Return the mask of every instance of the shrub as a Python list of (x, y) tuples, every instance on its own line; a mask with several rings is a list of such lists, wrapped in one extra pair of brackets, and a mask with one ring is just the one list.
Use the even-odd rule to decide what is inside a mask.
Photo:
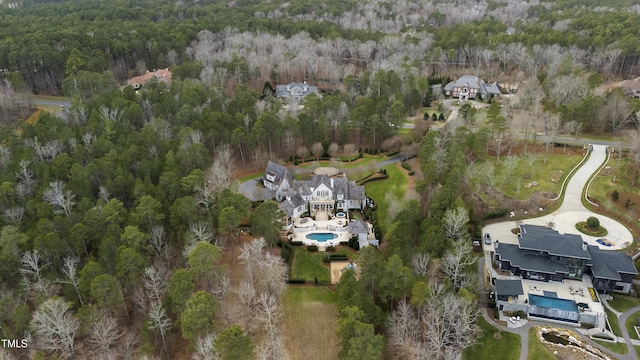
[(311, 245), (307, 246), (307, 251), (312, 252), (317, 252), (318, 250), (318, 246), (314, 245)]
[(291, 278), (286, 282), (289, 284), (305, 284), (306, 282), (306, 280), (305, 279), (295, 278)]
[(428, 112), (425, 112), (423, 116), (423, 120), (429, 120), (429, 116)]
[(294, 156), (292, 155), (289, 156), (289, 161), (293, 161), (294, 160)]
[(326, 248), (326, 252), (335, 252), (336, 250), (334, 246), (327, 246)]
[(593, 217), (589, 217), (586, 222), (588, 227), (592, 229), (597, 229), (600, 227), (600, 223), (598, 219), (598, 218), (591, 216)]
[(413, 176), (415, 173), (415, 169), (414, 171), (413, 169), (409, 171), (408, 174), (409, 176)]
[(496, 210), (490, 211), (484, 214), (484, 219), (490, 219), (497, 218), (505, 216), (508, 212), (508, 209), (498, 209)]
[(292, 241), (291, 240), (290, 245), (295, 246), (299, 246), (303, 245), (302, 241)]
[(617, 201), (619, 198), (619, 194), (616, 188), (613, 192), (612, 191), (611, 197), (613, 201)]
[(437, 121), (438, 118), (436, 113), (435, 111), (432, 115), (432, 121), (435, 121), (433, 122)]
[(411, 166), (408, 164), (406, 160), (401, 162), (401, 165), (405, 170), (410, 171), (412, 170)]
[(445, 121), (445, 117), (443, 113), (440, 113), (439, 118), (440, 121)]

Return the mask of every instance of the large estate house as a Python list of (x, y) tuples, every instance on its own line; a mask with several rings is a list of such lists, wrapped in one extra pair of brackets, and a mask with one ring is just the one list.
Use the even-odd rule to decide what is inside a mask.
[(500, 96), (502, 92), (500, 87), (496, 82), (489, 84), (477, 76), (464, 75), (456, 80), (448, 83), (444, 88), (445, 95), (459, 98), (460, 100), (477, 99), (485, 99), (491, 96)]
[(302, 83), (293, 82), (286, 85), (276, 85), (276, 96), (280, 98), (290, 99), (298, 101), (302, 100), (305, 97), (310, 94), (315, 94), (319, 91), (317, 87), (308, 85), (306, 81)]
[(136, 90), (140, 89), (144, 84), (154, 78), (159, 81), (164, 82), (170, 84), (172, 79), (172, 72), (168, 68), (151, 71), (147, 70), (145, 74), (138, 76), (132, 78), (127, 81), (127, 85), (132, 86)]
[(631, 257), (625, 253), (613, 251), (601, 250), (596, 246), (587, 245), (580, 235), (561, 234), (554, 230), (547, 227), (521, 224), (518, 239), (518, 245), (495, 242), (495, 259), (500, 269), (509, 271), (514, 275), (530, 280), (562, 282), (566, 279), (580, 280), (584, 274), (590, 275), (595, 290), (601, 293), (609, 293), (614, 292), (629, 293), (633, 278), (638, 272)]
[(266, 188), (274, 192), (276, 200), (280, 202), (280, 206), (286, 212), (289, 222), (307, 212), (313, 216), (320, 211), (330, 212), (337, 211), (360, 210), (364, 209), (366, 202), (364, 187), (356, 185), (354, 181), (348, 180), (345, 174), (331, 177), (325, 174), (316, 174), (309, 180), (295, 180), (287, 168), (270, 160), (263, 176), (263, 183)]

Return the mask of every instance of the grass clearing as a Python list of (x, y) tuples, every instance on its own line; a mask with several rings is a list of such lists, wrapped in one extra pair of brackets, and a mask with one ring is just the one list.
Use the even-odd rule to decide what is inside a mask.
[(367, 196), (371, 198), (375, 201), (377, 207), (376, 214), (383, 234), (386, 233), (387, 226), (391, 220), (389, 210), (391, 201), (396, 201), (402, 204), (407, 188), (408, 182), (407, 175), (399, 168), (394, 164), (384, 167), (387, 172), (388, 178), (384, 180), (380, 180), (369, 182), (365, 184), (365, 189)]
[(290, 287), (285, 291), (284, 302), (284, 329), (285, 347), (291, 359), (309, 359), (332, 360), (337, 359), (340, 347), (336, 333), (338, 309), (336, 305), (338, 296), (325, 287)]
[[(506, 156), (501, 156), (499, 163), (494, 166), (494, 174), (497, 180), (496, 187), (501, 193), (519, 200), (524, 200), (529, 198), (534, 192), (541, 191), (550, 191), (559, 193), (561, 188), (562, 183), (567, 175), (584, 157), (582, 154), (558, 155), (552, 155), (550, 154), (546, 163), (544, 163), (544, 154), (531, 167), (523, 156), (517, 156), (518, 161), (511, 171), (508, 177), (507, 175), (508, 171), (505, 165)], [(488, 157), (489, 161), (496, 163), (496, 157)], [(533, 182), (537, 182), (536, 186), (526, 187)]]
[(528, 332), (529, 341), (528, 350), (528, 359), (533, 360), (556, 359), (556, 356), (548, 349), (544, 346), (537, 336), (537, 331), (536, 327), (531, 327)]
[(632, 297), (615, 294), (612, 300), (608, 300), (608, 304), (616, 310), (622, 313), (632, 308), (640, 305), (640, 299), (634, 298)]
[(593, 341), (617, 354), (626, 354), (628, 351), (626, 344), (627, 343), (612, 343), (604, 341), (600, 341), (596, 339), (593, 339)]
[(506, 360), (513, 360), (519, 358), (521, 345), (521, 339), (519, 335), (501, 331), (494, 327), (483, 318), (481, 316), (477, 322), (481, 329), (482, 333), (475, 345), (464, 350), (462, 360), (486, 360), (499, 358)]
[(635, 312), (637, 313), (632, 314), (627, 320), (625, 324), (626, 330), (627, 328), (628, 333), (632, 339), (640, 339), (637, 334), (634, 328), (634, 326), (638, 326), (640, 319), (640, 312)]
[(323, 265), (322, 260), (324, 253), (314, 252), (310, 252), (306, 249), (301, 247), (295, 247), (293, 264), (292, 269), (292, 278), (305, 279), (308, 281), (313, 281), (315, 280), (329, 282), (331, 279), (330, 268)]
[(608, 320), (611, 327), (612, 332), (617, 336), (622, 336), (622, 334), (619, 325), (617, 316), (615, 314), (605, 307), (605, 311), (607, 315)]

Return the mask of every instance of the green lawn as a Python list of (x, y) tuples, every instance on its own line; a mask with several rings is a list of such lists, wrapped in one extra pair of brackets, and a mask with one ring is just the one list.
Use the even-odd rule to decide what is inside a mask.
[[(519, 156), (519, 160), (516, 166), (512, 170), (508, 178), (505, 163), (506, 156), (502, 155), (499, 162), (495, 167), (494, 173), (496, 177), (496, 188), (504, 194), (514, 198), (523, 200), (529, 198), (534, 192), (541, 191), (552, 191), (557, 193), (560, 191), (562, 183), (568, 173), (583, 159), (583, 155), (579, 154), (565, 155), (550, 155), (546, 163), (544, 163), (544, 154), (541, 154), (541, 158), (534, 162), (533, 169), (529, 165), (525, 158)], [(551, 181), (551, 176), (558, 170), (562, 171), (556, 182)], [(525, 185), (534, 181), (539, 185), (527, 188)], [(488, 160), (496, 164), (496, 157), (489, 157)]]
[(613, 299), (608, 301), (609, 305), (618, 311), (622, 313), (632, 308), (640, 305), (640, 299), (630, 297), (617, 294), (613, 298)]
[(610, 350), (615, 353), (620, 354), (626, 354), (628, 351), (627, 347), (625, 343), (612, 343), (604, 341), (600, 341), (596, 339), (593, 339), (595, 342)]
[(288, 287), (284, 296), (284, 323), (283, 334), (286, 340), (284, 345), (291, 358), (296, 359), (333, 360), (338, 358), (339, 340), (336, 335), (337, 313), (337, 295), (324, 287)]
[(330, 268), (323, 265), (322, 258), (325, 253), (323, 252), (308, 252), (304, 247), (295, 247), (291, 278), (304, 279), (308, 281), (313, 281), (317, 278), (318, 281), (323, 281), (327, 282), (331, 281)]
[(537, 336), (537, 330), (535, 326), (529, 329), (528, 335), (529, 339), (529, 344), (528, 359), (532, 360), (547, 359), (556, 359), (556, 356), (548, 349), (544, 346)]
[(407, 189), (408, 181), (406, 174), (394, 164), (383, 167), (387, 171), (388, 179), (372, 181), (365, 184), (365, 189), (367, 196), (371, 198), (375, 201), (377, 208), (376, 213), (381, 229), (384, 234), (391, 219), (389, 217), (389, 210), (390, 200), (388, 194), (389, 194), (396, 200), (402, 203)]
[(619, 329), (618, 318), (609, 309), (605, 308), (605, 311), (607, 315), (607, 317), (612, 328), (613, 333), (617, 336), (622, 336), (620, 328)]
[(319, 166), (322, 167), (335, 167), (339, 169), (348, 169), (360, 167), (369, 167), (374, 165), (389, 158), (385, 154), (371, 155), (367, 154), (363, 154), (362, 158), (352, 162), (332, 161), (325, 160), (317, 161), (310, 159), (304, 163), (300, 163), (297, 167), (303, 169)]
[[(608, 201), (614, 201), (606, 195), (616, 190), (620, 193), (619, 202), (624, 202), (626, 198), (621, 193), (628, 193), (634, 194), (640, 191), (639, 187), (633, 187), (631, 184), (633, 173), (632, 166), (627, 163), (631, 160), (625, 158), (621, 159), (619, 171), (618, 168), (618, 160), (615, 153), (606, 165), (611, 166), (611, 170), (603, 173), (607, 175), (596, 176), (589, 189), (589, 197), (604, 203)], [(618, 210), (614, 207), (609, 208), (622, 216), (626, 216), (627, 215)], [(616, 182), (613, 182), (614, 176), (617, 171)], [(629, 167), (626, 171), (624, 170)]]
[(640, 320), (640, 312), (635, 312), (637, 313), (632, 314), (627, 320), (625, 324), (627, 330), (629, 334), (632, 339), (640, 339), (637, 335), (636, 330), (635, 332), (634, 326), (638, 325), (638, 321)]
[[(463, 360), (475, 360), (494, 359), (499, 358), (505, 360), (509, 360), (518, 359), (520, 354), (521, 338), (515, 334), (500, 331), (487, 322), (481, 316), (478, 323), (481, 329), (482, 333), (479, 338), (477, 344), (465, 350), (463, 354)], [(497, 332), (502, 336), (497, 340), (494, 336)]]

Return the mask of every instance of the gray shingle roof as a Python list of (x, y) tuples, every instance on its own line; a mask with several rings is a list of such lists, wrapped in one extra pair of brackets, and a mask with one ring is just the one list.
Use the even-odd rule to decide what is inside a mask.
[(360, 220), (356, 220), (349, 223), (348, 227), (348, 231), (351, 233), (368, 233), (369, 229), (368, 224), (365, 222)]
[(284, 178), (288, 179), (290, 184), (294, 180), (287, 168), (281, 165), (271, 161), (269, 161), (265, 170), (265, 174), (263, 178), (268, 181), (267, 179), (267, 175), (273, 175), (275, 179), (271, 182), (277, 185), (281, 183)]
[(517, 245), (500, 243), (495, 252), (499, 260), (504, 261), (508, 261), (513, 267), (517, 267), (523, 270), (545, 273), (550, 274), (562, 273), (569, 274), (568, 268), (565, 264), (561, 264), (553, 261), (550, 261), (547, 255), (529, 253), (521, 251), (521, 250)]
[(521, 280), (510, 280), (496, 279), (496, 294), (499, 295), (509, 296), (524, 295), (524, 292), (522, 286)]
[(488, 84), (477, 76), (465, 75), (453, 81), (448, 83), (444, 88), (445, 91), (453, 91), (454, 87), (464, 87), (466, 86), (470, 88), (477, 89), (479, 94), (489, 94), (500, 95), (501, 91), (500, 86), (495, 82), (491, 84)]
[(518, 240), (520, 249), (544, 252), (554, 256), (559, 256), (589, 260), (591, 257), (580, 235), (568, 234), (563, 235), (554, 230), (542, 226), (528, 225), (521, 225), (521, 233)]
[(291, 95), (300, 97), (304, 97), (312, 93), (316, 93), (318, 89), (316, 86), (310, 86), (304, 82), (302, 83), (293, 82), (286, 85), (276, 85), (276, 97), (290, 97)]
[(591, 249), (590, 247), (592, 272), (595, 277), (599, 278), (615, 280), (621, 280), (620, 273), (623, 273), (636, 275), (638, 272), (631, 257), (625, 253), (615, 251), (599, 250)]

